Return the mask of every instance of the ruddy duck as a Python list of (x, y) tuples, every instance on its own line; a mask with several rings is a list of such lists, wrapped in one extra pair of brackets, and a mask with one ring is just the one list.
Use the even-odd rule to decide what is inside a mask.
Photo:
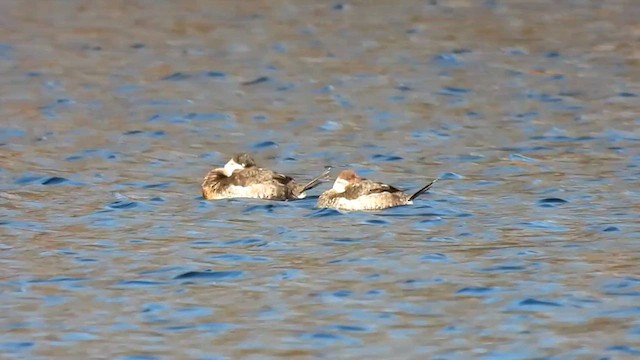
[(340, 210), (351, 211), (379, 210), (397, 206), (413, 204), (413, 200), (428, 190), (439, 179), (435, 179), (412, 195), (409, 195), (394, 187), (386, 184), (365, 179), (360, 177), (353, 170), (344, 170), (339, 175), (335, 181), (332, 189), (326, 191), (318, 198), (317, 208), (331, 208)]
[(329, 169), (305, 185), (298, 185), (292, 177), (269, 170), (257, 167), (255, 162), (251, 156), (245, 153), (235, 155), (226, 163), (224, 167), (211, 170), (205, 177), (201, 186), (203, 197), (208, 200), (235, 198), (254, 198), (276, 200), (303, 199), (306, 195), (305, 191), (312, 189), (321, 184), (324, 177), (329, 174)]

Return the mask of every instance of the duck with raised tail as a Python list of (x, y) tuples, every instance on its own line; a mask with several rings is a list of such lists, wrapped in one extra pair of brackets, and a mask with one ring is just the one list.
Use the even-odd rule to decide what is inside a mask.
[(393, 207), (413, 204), (413, 200), (431, 188), (431, 186), (439, 179), (435, 179), (411, 195), (405, 193), (399, 189), (390, 185), (366, 179), (359, 176), (352, 170), (343, 170), (334, 182), (332, 189), (325, 191), (319, 198), (317, 204), (317, 208), (329, 208), (347, 211), (367, 211), (380, 210)]

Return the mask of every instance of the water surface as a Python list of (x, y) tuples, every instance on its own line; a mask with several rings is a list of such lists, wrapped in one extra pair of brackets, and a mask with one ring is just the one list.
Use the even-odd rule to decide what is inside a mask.
[[(117, 359), (332, 358), (533, 359), (632, 358), (640, 355), (639, 187), (640, 135), (639, 7), (635, 1), (405, 1), (401, 2), (225, 1), (152, 1), (101, 2), (13, 0), (0, 3), (0, 267), (0, 303), (2, 310), (0, 349), (3, 358), (113, 358)], [(413, 205), (378, 213), (341, 213), (313, 208), (324, 185), (299, 202), (268, 202), (253, 200), (203, 201), (199, 181), (211, 167), (222, 164), (236, 151), (251, 151), (259, 162), (307, 181), (328, 165), (354, 168), (365, 176), (413, 190), (435, 177), (443, 179)]]

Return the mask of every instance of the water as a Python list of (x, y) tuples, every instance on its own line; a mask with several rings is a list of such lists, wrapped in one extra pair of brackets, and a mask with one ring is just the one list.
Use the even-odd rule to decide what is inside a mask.
[[(640, 6), (633, 1), (457, 1), (351, 2), (155, 2), (5, 1), (0, 4), (0, 119), (0, 302), (2, 309), (0, 352), (3, 358), (103, 358), (126, 359), (323, 358), (542, 359), (627, 359), (640, 355), (639, 187), (640, 137), (638, 50)], [(354, 168), (365, 176), (413, 190), (438, 175), (443, 180), (413, 205), (376, 213), (345, 214), (313, 208), (323, 186), (304, 200), (292, 202), (241, 200), (206, 202), (200, 196), (200, 180), (211, 167), (225, 162), (236, 151), (250, 151), (261, 164), (307, 180), (320, 173), (325, 165)]]

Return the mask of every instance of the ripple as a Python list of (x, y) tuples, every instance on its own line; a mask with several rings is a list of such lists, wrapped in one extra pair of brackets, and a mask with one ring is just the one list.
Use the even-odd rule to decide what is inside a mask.
[(439, 66), (446, 67), (460, 67), (463, 63), (459, 56), (453, 53), (443, 53), (433, 57), (434, 64)]
[(144, 88), (142, 86), (130, 84), (131, 85), (124, 85), (120, 86), (114, 90), (118, 95), (123, 95), (128, 96), (137, 92), (141, 92)]
[(211, 315), (213, 313), (212, 309), (204, 307), (188, 307), (186, 308), (180, 308), (174, 310), (177, 316), (178, 316), (182, 319), (187, 318), (195, 318), (207, 316)]
[(437, 227), (438, 226), (446, 223), (446, 220), (445, 220), (440, 217), (435, 217), (433, 218), (419, 221), (415, 226), (416, 228), (421, 229), (429, 229), (433, 227)]
[(332, 325), (330, 329), (337, 332), (360, 333), (368, 333), (372, 332), (370, 328), (361, 326), (351, 325), (344, 325), (340, 324), (342, 325)]
[(333, 4), (332, 9), (338, 11), (343, 11), (351, 9), (349, 4), (342, 3), (338, 3), (334, 5)]
[(113, 161), (114, 160), (118, 160), (118, 155), (110, 150), (104, 149), (87, 149), (73, 155), (69, 156), (64, 160), (69, 161), (76, 161), (90, 159), (96, 159)]
[(266, 76), (262, 76), (252, 80), (241, 83), (241, 85), (246, 86), (254, 85), (266, 82), (270, 80), (270, 78)]
[(443, 263), (450, 262), (450, 260), (448, 256), (444, 254), (440, 253), (432, 253), (424, 255), (419, 259), (423, 261), (434, 262)]
[(33, 175), (26, 175), (16, 179), (15, 184), (20, 185), (28, 185), (35, 182), (40, 181), (42, 177), (41, 176)]
[(361, 341), (353, 338), (334, 334), (326, 332), (315, 332), (313, 333), (307, 333), (300, 336), (301, 339), (307, 341), (311, 341), (317, 346), (322, 348), (330, 346), (334, 346), (336, 344), (340, 344), (353, 346), (357, 346), (361, 344)]
[(264, 141), (252, 145), (251, 148), (252, 150), (257, 151), (258, 151), (271, 148), (278, 148), (279, 146), (276, 142), (270, 141)]
[(50, 185), (56, 185), (64, 183), (68, 181), (68, 179), (60, 177), (50, 177), (43, 181), (42, 184), (43, 185), (49, 186)]
[(0, 43), (0, 59), (3, 60), (12, 60), (14, 56), (14, 51), (15, 49), (13, 45), (5, 43)]
[(392, 155), (374, 154), (371, 158), (373, 161), (378, 162), (391, 162), (400, 161), (404, 159), (400, 156)]
[(233, 121), (235, 120), (234, 116), (226, 113), (188, 113), (184, 118), (189, 120), (202, 121)]
[(196, 327), (199, 331), (207, 333), (217, 334), (221, 334), (239, 327), (238, 325), (225, 323), (207, 323), (203, 324), (198, 324)]
[(93, 334), (87, 333), (69, 333), (61, 335), (61, 339), (64, 341), (90, 341), (99, 339), (100, 337)]
[(247, 208), (243, 211), (243, 214), (251, 214), (264, 212), (265, 213), (272, 213), (277, 206), (273, 204), (267, 204), (263, 205), (257, 205), (251, 206)]
[(548, 307), (561, 307), (562, 305), (558, 303), (552, 301), (540, 300), (533, 298), (528, 298), (519, 302), (518, 305), (520, 307), (539, 307), (543, 308)]
[(165, 282), (161, 282), (145, 280), (128, 280), (126, 281), (119, 281), (119, 282), (115, 284), (116, 288), (140, 288), (155, 287), (167, 284)]
[(562, 134), (555, 134), (551, 133), (546, 135), (534, 136), (530, 137), (531, 140), (542, 141), (546, 141), (560, 143), (565, 143), (582, 142), (590, 140), (594, 140), (595, 138), (588, 136), (575, 137), (569, 136)]
[(486, 295), (495, 293), (497, 291), (495, 288), (489, 287), (466, 287), (457, 291), (456, 294), (460, 295), (471, 296), (486, 296)]
[(72, 282), (87, 281), (91, 279), (86, 278), (64, 277), (52, 277), (54, 278), (44, 279), (37, 279), (29, 280), (28, 283), (63, 283)]
[(518, 224), (521, 225), (525, 228), (537, 230), (544, 230), (552, 232), (564, 232), (569, 231), (567, 227), (560, 225), (554, 223), (549, 221), (534, 221), (530, 222), (522, 223)]
[(546, 198), (538, 201), (538, 204), (542, 207), (555, 207), (564, 204), (568, 203), (568, 201), (560, 198)]
[(362, 240), (352, 239), (348, 239), (344, 238), (346, 239), (336, 239), (329, 241), (332, 243), (340, 245), (350, 245), (360, 243), (362, 243)]
[(221, 255), (211, 256), (210, 259), (213, 260), (232, 263), (256, 263), (269, 262), (273, 260), (266, 257), (262, 257), (250, 256), (238, 254), (223, 254)]
[(534, 163), (539, 162), (539, 160), (529, 157), (519, 154), (512, 154), (510, 155), (509, 156), (509, 160), (514, 161), (516, 161), (528, 163)]
[(612, 318), (632, 318), (640, 316), (640, 307), (631, 307), (601, 312), (597, 315)]
[(620, 231), (620, 228), (616, 226), (607, 226), (601, 231), (606, 232), (615, 232)]
[(640, 296), (640, 280), (633, 278), (625, 278), (625, 279), (614, 281), (610, 283), (604, 285), (604, 294), (611, 296), (627, 296), (636, 297)]
[(549, 94), (545, 93), (541, 93), (536, 91), (528, 91), (526, 95), (526, 98), (532, 100), (536, 100), (543, 103), (553, 103), (562, 102), (563, 100), (562, 98)]
[(164, 327), (163, 330), (170, 332), (177, 332), (192, 331), (211, 334), (216, 335), (220, 335), (238, 327), (238, 326), (230, 324), (218, 323), (207, 323), (209, 324), (187, 325), (177, 325)]
[(279, 91), (284, 92), (294, 90), (296, 89), (296, 85), (291, 83), (286, 85), (278, 86), (276, 89), (276, 91)]
[(304, 274), (301, 270), (295, 269), (289, 269), (274, 276), (273, 279), (277, 281), (289, 280), (293, 280), (301, 278)]
[(191, 77), (191, 75), (184, 73), (180, 72), (176, 72), (172, 74), (161, 78), (161, 80), (168, 81), (180, 81), (185, 80)]
[(135, 208), (139, 206), (139, 202), (131, 201), (117, 200), (106, 206), (111, 209), (123, 210)]
[(379, 219), (371, 219), (364, 221), (365, 224), (374, 225), (385, 225), (389, 224), (389, 222), (385, 220)]
[(606, 350), (609, 351), (621, 353), (631, 355), (640, 355), (640, 348), (634, 348), (629, 346), (623, 345), (615, 345), (617, 346), (612, 346), (607, 348)]
[(512, 166), (498, 166), (500, 167), (495, 167), (485, 170), (486, 177), (506, 177), (519, 174), (527, 173), (527, 170), (520, 167)]
[(145, 132), (141, 130), (130, 130), (132, 131), (127, 131), (122, 134), (125, 135), (133, 135), (142, 134)]
[(511, 265), (501, 265), (499, 266), (489, 267), (481, 269), (480, 271), (485, 272), (493, 273), (496, 272), (500, 273), (519, 272), (528, 270), (525, 266)]
[(352, 102), (347, 98), (346, 97), (339, 94), (334, 94), (330, 96), (334, 101), (336, 105), (340, 106), (342, 108), (353, 108), (354, 106)]
[(166, 189), (172, 186), (174, 184), (167, 182), (163, 183), (160, 183), (146, 184), (142, 186), (142, 188), (147, 189)]
[(217, 281), (228, 280), (234, 280), (240, 278), (244, 276), (244, 271), (215, 271), (207, 270), (205, 271), (191, 271), (178, 275), (173, 278), (175, 280), (185, 280), (183, 279), (198, 280), (202, 279), (209, 280)]
[[(466, 154), (462, 155), (458, 155), (457, 157), (457, 161), (462, 162), (470, 162), (472, 163), (486, 160), (486, 157), (480, 154)], [(453, 173), (446, 173), (449, 174), (455, 174)]]
[(220, 79), (226, 78), (227, 74), (221, 71), (209, 71), (205, 73), (205, 77), (206, 76), (211, 78)]
[(443, 243), (456, 243), (460, 242), (460, 240), (454, 237), (447, 237), (435, 236), (431, 236), (433, 237), (428, 237), (426, 240), (430, 242)]
[(497, 149), (499, 150), (507, 152), (529, 153), (531, 153), (540, 152), (553, 150), (553, 148), (546, 146), (523, 146), (519, 147), (501, 147)]
[(4, 352), (5, 353), (12, 353), (21, 352), (32, 349), (35, 345), (35, 343), (34, 342), (26, 341), (22, 341), (20, 342), (12, 342), (0, 343), (0, 351)]
[(0, 128), (0, 141), (6, 141), (12, 138), (18, 138), (26, 136), (27, 132), (21, 129), (9, 128)]
[(150, 138), (161, 138), (165, 136), (166, 136), (166, 132), (161, 130), (157, 131), (150, 132), (138, 130), (133, 130), (125, 132), (122, 134), (126, 136), (144, 135)]
[(321, 125), (319, 129), (323, 131), (330, 132), (334, 132), (342, 129), (343, 127), (344, 126), (340, 123), (335, 121), (328, 120), (322, 125)]
[(263, 246), (268, 244), (266, 241), (258, 239), (252, 238), (245, 239), (240, 239), (221, 242), (212, 243), (213, 246), (228, 247), (242, 247)]
[(472, 93), (473, 92), (469, 89), (452, 87), (446, 87), (437, 93), (440, 95), (449, 96), (462, 96), (467, 95)]
[(347, 258), (343, 259), (340, 259), (328, 261), (327, 264), (333, 265), (338, 264), (371, 264), (379, 262), (379, 259), (371, 258)]
[(456, 173), (451, 172), (447, 172), (439, 176), (439, 179), (444, 180), (459, 180), (464, 179), (464, 176), (460, 175)]
[(307, 214), (306, 217), (315, 218), (332, 217), (337, 216), (342, 216), (343, 214), (338, 211), (334, 209), (323, 208), (316, 211), (308, 215)]

